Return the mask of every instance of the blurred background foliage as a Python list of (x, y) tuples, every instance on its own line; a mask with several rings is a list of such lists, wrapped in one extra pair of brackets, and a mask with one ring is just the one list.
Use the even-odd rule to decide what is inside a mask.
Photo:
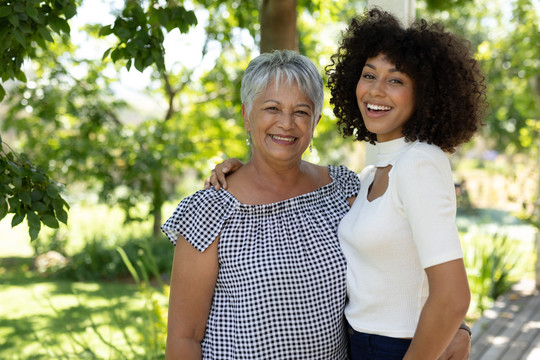
[[(163, 349), (166, 318), (167, 277), (172, 259), (171, 245), (159, 232), (159, 226), (181, 198), (202, 187), (202, 180), (214, 165), (225, 157), (249, 158), (240, 111), (240, 79), (250, 59), (258, 55), (261, 41), (261, 0), (91, 0), (10, 0), (0, 2), (0, 76), (0, 250), (0, 273), (10, 285), (0, 287), (2, 297), (20, 300), (5, 306), (1, 313), (10, 314), (0, 325), (0, 350), (19, 358), (161, 358)], [(458, 0), (452, 1), (416, 0), (417, 17), (443, 21), (449, 30), (468, 38), (485, 73), (490, 109), (480, 134), (451, 157), (456, 177), (460, 226), (474, 301), (469, 318), (474, 319), (516, 280), (534, 276), (534, 230), (539, 228), (540, 146), (540, 3), (529, 0)], [(321, 0), (296, 0), (297, 51), (311, 58), (323, 75), (343, 31), (352, 17), (364, 11), (367, 1)], [(305, 154), (305, 159), (323, 164), (345, 164), (358, 173), (365, 164), (365, 145), (341, 137), (336, 130), (335, 119), (327, 102), (313, 142), (314, 152)], [(60, 320), (72, 326), (50, 330)], [(28, 344), (38, 341), (45, 346), (33, 347)]]

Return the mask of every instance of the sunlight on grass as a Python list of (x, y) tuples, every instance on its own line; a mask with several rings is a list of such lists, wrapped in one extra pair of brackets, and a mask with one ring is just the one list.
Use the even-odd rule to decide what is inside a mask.
[[(0, 285), (0, 298), (10, 300), (3, 301), (0, 328), (0, 351), (5, 359), (25, 359), (39, 355), (45, 358), (60, 358), (62, 354), (83, 354), (90, 351), (100, 358), (121, 358), (113, 353), (113, 349), (103, 346), (103, 341), (109, 342), (119, 349), (125, 349), (142, 342), (140, 338), (143, 314), (144, 300), (137, 286), (117, 283), (74, 283), (66, 281), (47, 281), (34, 277), (34, 283)], [(156, 293), (158, 301), (164, 309), (167, 303), (165, 295)], [(132, 344), (127, 344), (126, 339), (131, 339)]]

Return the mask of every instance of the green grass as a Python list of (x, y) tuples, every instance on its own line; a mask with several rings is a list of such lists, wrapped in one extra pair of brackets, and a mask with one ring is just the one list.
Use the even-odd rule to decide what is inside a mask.
[[(126, 353), (131, 353), (130, 346), (140, 351), (144, 339), (140, 338), (144, 331), (145, 299), (137, 285), (118, 282), (101, 283), (95, 282), (73, 282), (43, 278), (31, 271), (31, 258), (10, 257), (0, 259), (0, 272), (2, 280), (0, 287), (0, 297), (2, 301), (0, 323), (0, 353), (3, 359), (29, 359), (96, 358), (110, 359), (123, 358), (110, 347), (104, 346), (104, 342), (109, 342)], [(165, 310), (167, 299), (165, 295), (156, 292), (155, 298)]]
[[(0, 221), (0, 297), (0, 359), (149, 359), (154, 357), (147, 355), (148, 343), (158, 336), (165, 337), (163, 325), (159, 330), (161, 334), (149, 334), (149, 317), (166, 317), (167, 295), (161, 290), (145, 288), (144, 284), (137, 285), (128, 275), (124, 280), (80, 282), (65, 280), (55, 277), (46, 277), (35, 270), (32, 265), (37, 244), (30, 243), (25, 223), (12, 229), (9, 216)], [(151, 222), (124, 224), (122, 211), (101, 205), (77, 206), (71, 208), (68, 226), (61, 227), (57, 234), (66, 241), (63, 247), (64, 254), (72, 256), (94, 239), (107, 244), (134, 239), (150, 231)], [(45, 227), (38, 240), (46, 243), (55, 232)]]

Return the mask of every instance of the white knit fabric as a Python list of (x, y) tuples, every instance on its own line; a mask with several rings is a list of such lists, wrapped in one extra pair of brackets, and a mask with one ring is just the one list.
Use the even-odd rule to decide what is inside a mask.
[(347, 198), (357, 195), (359, 183), (357, 175), (344, 167), (329, 166), (328, 170), (333, 182), (312, 192), (276, 203), (264, 205), (248, 205), (240, 203), (227, 191), (202, 190), (183, 200), (161, 228), (174, 244), (180, 234), (196, 248), (202, 252), (220, 235), (218, 247), (219, 271), (205, 336), (202, 345), (203, 359), (265, 359), (345, 360), (348, 356), (343, 314), (346, 298), (346, 263), (337, 238), (337, 225), (349, 208)]
[[(347, 260), (347, 290), (349, 300), (345, 310), (346, 319), (356, 331), (400, 338), (413, 337), (420, 313), (428, 295), (428, 286), (425, 268), (463, 257), (461, 246), (455, 221), (456, 211), (455, 191), (449, 161), (444, 152), (436, 146), (420, 142), (407, 143), (401, 138), (396, 140), (377, 144), (378, 152), (376, 165), (365, 168), (360, 175), (361, 187), (359, 194), (349, 213), (341, 221), (338, 231), (340, 242)], [(385, 193), (371, 202), (367, 200), (368, 189), (373, 180), (376, 168), (392, 165), (389, 175), (389, 183)]]

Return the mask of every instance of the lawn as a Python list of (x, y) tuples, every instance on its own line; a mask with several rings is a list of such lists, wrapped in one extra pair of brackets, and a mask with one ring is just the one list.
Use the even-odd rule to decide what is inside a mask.
[[(2, 359), (74, 359), (79, 358), (122, 359), (124, 355), (144, 352), (142, 336), (148, 332), (145, 327), (147, 312), (147, 296), (138, 285), (119, 282), (76, 282), (47, 279), (31, 270), (31, 258), (18, 257), (0, 258), (0, 272), (2, 280), (0, 287), (0, 296), (2, 303), (0, 314), (0, 351)], [(167, 302), (165, 294), (152, 290), (152, 296), (164, 310)], [(124, 358), (137, 358), (129, 355)], [(113, 347), (105, 345), (114, 343)]]
[[(148, 359), (161, 358), (166, 332), (167, 289), (159, 286), (150, 287), (143, 279), (138, 284), (128, 275), (116, 280), (74, 281), (59, 277), (44, 276), (34, 268), (34, 248), (30, 244), (24, 224), (11, 230), (9, 217), (0, 223), (0, 298), (2, 302), (0, 309), (0, 359)], [(120, 232), (124, 230), (124, 236), (145, 230), (139, 224), (130, 228), (121, 226), (121, 216), (117, 210), (109, 210), (101, 206), (91, 206), (84, 208), (73, 207), (70, 213), (70, 227), (60, 236), (78, 240), (65, 244), (72, 253), (82, 248), (84, 242), (98, 238), (107, 243), (121, 238)], [(54, 233), (47, 228), (41, 236), (46, 237)]]

